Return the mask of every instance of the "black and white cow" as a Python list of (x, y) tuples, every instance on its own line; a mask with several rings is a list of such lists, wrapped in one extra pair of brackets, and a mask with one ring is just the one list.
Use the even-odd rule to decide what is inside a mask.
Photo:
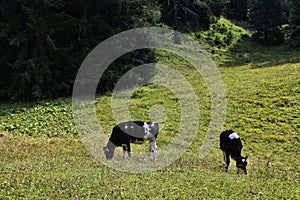
[(223, 131), (220, 135), (220, 148), (223, 152), (224, 159), (225, 165), (225, 172), (228, 172), (228, 168), (230, 163), (230, 157), (231, 157), (236, 161), (237, 173), (239, 174), (241, 171), (247, 174), (246, 165), (247, 167), (247, 155), (246, 157), (242, 157), (241, 155), (241, 151), (243, 147), (240, 138), (237, 133), (232, 130), (225, 130), (227, 131)]
[(156, 139), (158, 135), (159, 129), (158, 123), (156, 122), (131, 121), (127, 121), (114, 126), (112, 133), (107, 144), (103, 149), (105, 155), (108, 160), (113, 158), (114, 152), (116, 147), (123, 146), (123, 159), (127, 158), (126, 157), (126, 151), (131, 158), (131, 152), (130, 143), (138, 144), (142, 144), (149, 140), (150, 144), (150, 160), (155, 161), (156, 159)]

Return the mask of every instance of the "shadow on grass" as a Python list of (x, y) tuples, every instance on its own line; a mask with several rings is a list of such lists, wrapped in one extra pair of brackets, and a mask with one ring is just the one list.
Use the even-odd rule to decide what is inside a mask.
[(288, 63), (300, 63), (300, 50), (294, 50), (289, 48), (285, 46), (268, 46), (270, 47), (260, 45), (252, 41), (245, 40), (232, 47), (229, 51), (229, 55), (230, 59), (227, 60), (230, 61), (222, 64), (229, 67), (245, 65), (249, 65), (253, 68), (258, 68), (276, 66)]

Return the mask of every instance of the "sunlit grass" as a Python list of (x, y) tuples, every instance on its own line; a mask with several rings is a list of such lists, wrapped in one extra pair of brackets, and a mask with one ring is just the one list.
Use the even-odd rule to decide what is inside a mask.
[[(182, 70), (178, 67), (179, 57), (174, 60), (170, 58), (159, 62), (175, 66), (192, 85), (199, 99), (199, 104), (201, 115), (198, 132), (193, 142), (184, 155), (169, 166), (160, 170), (143, 174), (130, 174), (117, 171), (109, 168), (100, 163), (91, 156), (77, 135), (73, 126), (65, 128), (65, 123), (71, 123), (71, 100), (63, 100), (39, 103), (35, 105), (21, 104), (1, 104), (0, 171), (0, 199), (181, 199), (300, 199), (299, 182), (299, 166), (300, 140), (299, 136), (300, 124), (300, 64), (287, 64), (280, 66), (254, 69), (250, 66), (246, 66), (231, 68), (219, 68), (225, 84), (227, 99), (227, 112), (225, 128), (231, 128), (238, 132), (243, 142), (244, 148), (241, 154), (249, 156), (248, 175), (236, 175), (235, 162), (230, 163), (230, 173), (224, 173), (222, 155), (217, 143), (208, 156), (203, 159), (199, 159), (199, 152), (210, 118), (210, 100), (207, 88), (198, 73), (180, 62)], [(166, 112), (166, 123), (159, 134), (158, 143), (159, 148), (169, 143), (171, 137), (178, 129), (178, 124), (180, 116), (178, 100), (171, 91), (166, 88), (155, 85), (135, 89), (134, 98), (130, 99), (130, 109), (133, 119), (147, 120), (151, 118), (151, 108), (161, 104)], [(111, 96), (96, 97), (97, 116), (101, 125), (108, 137), (115, 123), (111, 110)], [(133, 153), (139, 153), (147, 151), (147, 144), (143, 149), (138, 145), (133, 145)], [(121, 161), (122, 153), (120, 148), (116, 153), (115, 159)], [(37, 122), (39, 126), (28, 126), (28, 124)], [(58, 130), (58, 134), (51, 134), (54, 129)], [(24, 132), (23, 128), (27, 128), (30, 132)], [(73, 130), (69, 134), (63, 130)], [(60, 123), (56, 123), (59, 119), (63, 119)], [(14, 127), (11, 131), (10, 124)]]

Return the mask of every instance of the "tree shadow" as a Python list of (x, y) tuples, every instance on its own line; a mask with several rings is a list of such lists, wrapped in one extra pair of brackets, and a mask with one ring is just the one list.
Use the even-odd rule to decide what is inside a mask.
[(240, 41), (240, 42), (233, 46), (228, 50), (229, 62), (225, 63), (224, 62), (224, 66), (229, 67), (249, 65), (253, 68), (259, 68), (266, 67), (277, 66), (289, 63), (300, 63), (300, 50), (294, 49), (288, 48), (290, 47), (284, 45), (280, 46), (265, 46), (261, 45), (254, 41), (250, 39), (245, 39)]

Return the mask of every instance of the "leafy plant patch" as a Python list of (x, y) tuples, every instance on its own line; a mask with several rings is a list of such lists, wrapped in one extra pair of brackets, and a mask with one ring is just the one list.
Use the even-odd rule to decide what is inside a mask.
[(75, 128), (72, 117), (71, 103), (70, 100), (59, 100), (53, 101), (41, 102), (37, 104), (14, 103), (12, 104), (1, 104), (0, 119), (0, 130), (19, 133), (29, 135), (45, 135), (50, 137), (60, 135), (77, 135)]

